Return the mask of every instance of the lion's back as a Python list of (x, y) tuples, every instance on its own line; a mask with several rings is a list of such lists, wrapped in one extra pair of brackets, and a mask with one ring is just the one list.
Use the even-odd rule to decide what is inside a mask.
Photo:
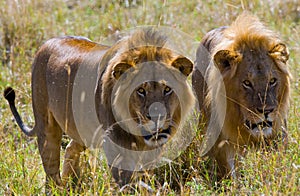
[[(60, 127), (72, 137), (72, 133), (76, 133), (76, 128), (72, 111), (72, 95), (76, 78), (78, 78), (77, 72), (84, 70), (82, 74), (86, 74), (93, 77), (85, 78), (88, 79), (93, 78), (94, 82), (92, 83), (96, 83), (98, 66), (101, 59), (108, 46), (103, 46), (91, 41), (87, 38), (74, 36), (65, 36), (63, 37), (53, 38), (45, 42), (38, 51), (32, 66), (32, 94), (34, 111), (38, 111), (35, 116), (37, 118), (53, 117)], [(78, 134), (74, 134), (73, 138), (78, 138)], [(68, 118), (68, 125), (64, 124)], [(42, 113), (45, 117), (40, 117)], [(64, 130), (66, 126), (68, 130)]]

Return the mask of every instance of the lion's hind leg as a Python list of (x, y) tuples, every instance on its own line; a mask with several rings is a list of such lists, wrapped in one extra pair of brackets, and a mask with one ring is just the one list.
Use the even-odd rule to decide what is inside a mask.
[(78, 179), (80, 174), (79, 161), (81, 152), (86, 148), (75, 141), (73, 139), (68, 145), (66, 149), (65, 155), (65, 159), (63, 165), (63, 170), (62, 177), (64, 185), (67, 181), (68, 181), (69, 177), (73, 177), (73, 179)]
[[(46, 121), (36, 121), (40, 123), (37, 123), (36, 128), (37, 128), (41, 130), (37, 133), (39, 151), (41, 156), (43, 165), (46, 175), (46, 193), (49, 188), (49, 181), (54, 181), (55, 185), (61, 185), (60, 170), (59, 172), (60, 162), (60, 152), (62, 135), (62, 131), (58, 124), (52, 115), (52, 113), (48, 111), (47, 115), (42, 119)], [(37, 120), (41, 116), (36, 116)]]

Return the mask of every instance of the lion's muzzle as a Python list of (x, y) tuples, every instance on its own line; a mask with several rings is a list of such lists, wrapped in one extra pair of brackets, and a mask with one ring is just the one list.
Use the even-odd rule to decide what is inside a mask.
[(153, 147), (157, 147), (162, 145), (166, 143), (171, 136), (172, 129), (170, 125), (168, 128), (164, 129), (160, 129), (156, 131), (150, 131), (143, 128), (141, 129), (142, 133), (145, 143), (149, 146)]
[(263, 121), (256, 123), (252, 123), (248, 120), (246, 120), (245, 125), (253, 136), (255, 137), (259, 137), (262, 136), (266, 138), (267, 138), (272, 135), (272, 130), (273, 122), (271, 121), (265, 120), (267, 121)]

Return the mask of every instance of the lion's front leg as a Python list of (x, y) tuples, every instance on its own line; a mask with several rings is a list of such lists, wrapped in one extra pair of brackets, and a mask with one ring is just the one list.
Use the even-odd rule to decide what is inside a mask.
[(63, 171), (62, 176), (63, 184), (65, 184), (70, 176), (75, 177), (73, 178), (78, 179), (80, 174), (79, 162), (80, 154), (83, 150), (84, 152), (85, 147), (76, 142), (77, 141), (72, 140), (68, 145), (66, 149), (65, 158), (63, 165)]
[(237, 157), (238, 150), (235, 145), (226, 140), (222, 140), (217, 146), (218, 149), (214, 156), (215, 156), (216, 162), (217, 162), (218, 172), (220, 178), (233, 177), (231, 178), (235, 179), (239, 176), (238, 175), (236, 170), (238, 162)]
[(117, 184), (120, 184), (118, 185), (123, 186), (131, 182), (132, 176), (133, 176), (133, 172), (131, 171), (121, 169), (114, 167), (111, 168), (112, 175)]

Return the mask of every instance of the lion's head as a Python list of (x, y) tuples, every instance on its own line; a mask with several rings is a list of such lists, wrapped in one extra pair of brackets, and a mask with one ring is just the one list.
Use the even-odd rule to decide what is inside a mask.
[(266, 29), (255, 17), (245, 16), (240, 16), (233, 25), (224, 31), (224, 40), (215, 49), (213, 55), (213, 59), (223, 78), (227, 100), (227, 110), (225, 122), (230, 119), (231, 126), (235, 126), (242, 136), (244, 131), (250, 134), (254, 140), (261, 138), (274, 138), (275, 135), (282, 130), (285, 125), (284, 121), (287, 117), (287, 113), (289, 98), (289, 74), (286, 62), (290, 56), (287, 48), (272, 31)]
[(131, 133), (134, 137), (148, 148), (153, 148), (158, 147), (166, 143), (176, 132), (187, 116), (195, 102), (195, 98), (192, 91), (187, 82), (188, 75), (192, 72), (193, 64), (190, 60), (183, 56), (175, 53), (166, 46), (167, 37), (156, 31), (151, 29), (136, 32), (135, 34), (120, 41), (122, 47), (117, 49), (113, 58), (109, 61), (109, 65), (103, 79), (103, 90), (102, 99), (107, 106), (111, 106), (111, 110), (114, 114), (116, 122), (120, 124), (124, 130)]
[(253, 137), (258, 138), (262, 136), (266, 138), (272, 137), (275, 132), (281, 128), (282, 122), (286, 117), (286, 109), (288, 101), (289, 83), (288, 75), (285, 63), (288, 57), (286, 46), (281, 43), (258, 50), (252, 46), (243, 46), (243, 50), (234, 51), (226, 50), (219, 51), (214, 57), (216, 63), (223, 70), (222, 74), (227, 75), (225, 81), (226, 94), (230, 102), (237, 106), (231, 110), (233, 116), (237, 116), (243, 126), (239, 129), (245, 129), (250, 132)]

